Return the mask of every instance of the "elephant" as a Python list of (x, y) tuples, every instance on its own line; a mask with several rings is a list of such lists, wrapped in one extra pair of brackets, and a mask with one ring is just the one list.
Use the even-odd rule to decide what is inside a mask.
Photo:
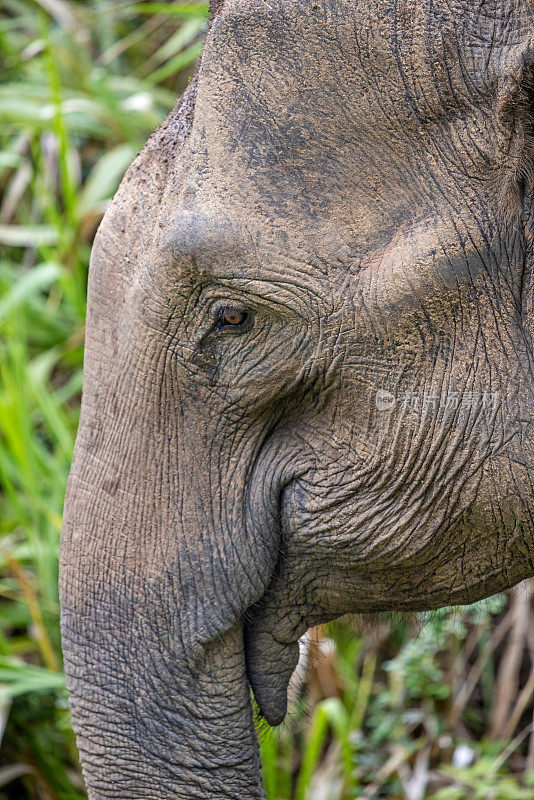
[(82, 412), (65, 502), (60, 559), (63, 652), (73, 720), (90, 800), (169, 800), (173, 798), (258, 799), (264, 797), (250, 691), (266, 721), (275, 726), (285, 718), (287, 685), (298, 659), (298, 640), (308, 628), (350, 613), (422, 610), (476, 601), (534, 575), (534, 201), (534, 12), (529, 0), (217, 0), (212, 9), (200, 66), (180, 101), (128, 170), (95, 238), (90, 266)]

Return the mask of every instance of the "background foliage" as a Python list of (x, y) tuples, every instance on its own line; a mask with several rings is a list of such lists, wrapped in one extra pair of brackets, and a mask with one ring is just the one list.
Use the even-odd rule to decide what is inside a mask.
[[(189, 79), (200, 51), (207, 10), (203, 4), (62, 0), (1, 0), (0, 17), (0, 800), (80, 800), (84, 798), (62, 674), (58, 619), (57, 556), (64, 490), (77, 425), (81, 386), (87, 264), (95, 229), (126, 168), (152, 130), (164, 119)], [(378, 618), (371, 627), (363, 620), (347, 620), (314, 632), (304, 646), (305, 658), (293, 680), (290, 719), (278, 731), (269, 731), (259, 722), (266, 789), (269, 800), (345, 800), (350, 797), (419, 800), (520, 800), (534, 797), (534, 737), (532, 733), (534, 682), (534, 634), (530, 585), (524, 585), (511, 594), (468, 609), (438, 612), (425, 620)]]

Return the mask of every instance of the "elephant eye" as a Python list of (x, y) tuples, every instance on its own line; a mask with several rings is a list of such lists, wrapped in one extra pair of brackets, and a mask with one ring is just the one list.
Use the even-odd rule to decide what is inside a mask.
[(225, 306), (220, 309), (217, 320), (217, 330), (221, 331), (238, 333), (250, 330), (252, 322), (252, 316), (249, 311), (229, 306)]
[(236, 311), (229, 309), (222, 312), (222, 321), (224, 325), (238, 326), (242, 324), (246, 321), (247, 317), (247, 313), (245, 312)]

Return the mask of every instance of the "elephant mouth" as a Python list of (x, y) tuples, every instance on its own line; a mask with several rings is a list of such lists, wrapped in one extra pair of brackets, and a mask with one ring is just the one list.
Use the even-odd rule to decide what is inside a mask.
[[(335, 535), (325, 537), (332, 545), (326, 552), (325, 561), (328, 579), (318, 578), (317, 563), (308, 550), (298, 549), (294, 538), (296, 525), (307, 522), (295, 514), (295, 499), (304, 476), (312, 480), (307, 471), (290, 469), (296, 463), (302, 464), (304, 459), (293, 460), (271, 480), (273, 505), (269, 518), (271, 541), (276, 540), (278, 552), (268, 585), (263, 594), (245, 612), (243, 630), (244, 656), (248, 681), (261, 714), (270, 725), (279, 725), (284, 719), (287, 709), (287, 688), (299, 658), (298, 640), (310, 625), (322, 623), (344, 614), (375, 613), (395, 609), (402, 612), (426, 611), (444, 606), (471, 603), (520, 581), (532, 572), (532, 560), (526, 558), (523, 566), (518, 565), (511, 571), (509, 562), (494, 565), (483, 572), (472, 569), (455, 573), (444, 553), (441, 562), (444, 570), (437, 576), (435, 558), (430, 559), (428, 551), (418, 551), (415, 567), (407, 560), (391, 571), (391, 565), (364, 557), (356, 564), (345, 548), (348, 534), (337, 541)], [(258, 470), (258, 476), (265, 486), (265, 470)], [(307, 527), (302, 534), (302, 541), (310, 542)], [(253, 507), (252, 497), (248, 507)]]
[(264, 623), (268, 621), (267, 618), (261, 619), (260, 612), (252, 613), (251, 618), (246, 621), (244, 627), (244, 648), (247, 677), (260, 713), (270, 726), (280, 725), (287, 713), (287, 689), (291, 677), (299, 659), (299, 651), (298, 640), (288, 644), (279, 641)]
[[(244, 626), (244, 651), (247, 677), (260, 713), (269, 725), (274, 726), (281, 724), (287, 712), (287, 691), (290, 680), (299, 660), (299, 649), (298, 640), (309, 627), (304, 617), (293, 607), (284, 608), (276, 603), (275, 593), (268, 590), (262, 599), (247, 611)], [(483, 581), (473, 581), (464, 585), (416, 594), (403, 602), (397, 600), (396, 607), (399, 612), (412, 613), (427, 611), (447, 605), (451, 606), (479, 600), (498, 590), (501, 583), (503, 587), (510, 585), (506, 567), (499, 567), (486, 574)], [(347, 609), (346, 613), (373, 614), (391, 610), (391, 600), (384, 596), (371, 601), (366, 607)], [(285, 621), (291, 617), (291, 628), (295, 631), (290, 641), (281, 639), (280, 630), (286, 628)], [(531, 573), (530, 567), (525, 567), (525, 576), (517, 576), (517, 582)]]
[[(277, 726), (283, 721), (287, 710), (287, 688), (292, 674), (298, 662), (299, 654), (298, 638), (309, 627), (303, 622), (298, 635), (289, 637), (290, 641), (282, 641), (281, 629), (288, 627), (279, 623), (284, 618), (293, 620), (295, 612), (285, 593), (280, 591), (280, 584), (286, 558), (287, 533), (284, 529), (284, 520), (288, 490), (300, 476), (291, 462), (286, 462), (281, 469), (278, 458), (273, 458), (273, 451), (277, 457), (279, 451), (274, 438), (270, 440), (271, 449), (265, 448), (253, 474), (252, 488), (257, 477), (261, 486), (270, 485), (273, 504), (268, 515), (260, 514), (265, 529), (269, 529), (269, 538), (275, 545), (277, 552), (268, 584), (263, 594), (244, 612), (243, 640), (246, 674), (261, 716), (272, 726)], [(253, 499), (255, 492), (250, 490), (248, 508), (254, 508)], [(269, 477), (269, 468), (275, 466), (275, 471)]]

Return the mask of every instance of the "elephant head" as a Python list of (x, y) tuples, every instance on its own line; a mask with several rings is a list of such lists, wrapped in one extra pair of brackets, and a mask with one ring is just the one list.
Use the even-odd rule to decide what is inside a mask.
[(214, 12), (197, 78), (130, 168), (97, 234), (90, 272), (83, 407), (66, 502), (61, 557), (63, 647), (74, 722), (90, 799), (262, 798), (249, 686), (267, 720), (276, 725), (285, 715), (287, 683), (297, 660), (297, 640), (308, 627), (348, 612), (418, 609), (468, 602), (511, 586), (534, 572), (534, 488), (533, 87), (534, 16), (527, 0), (225, 0)]

